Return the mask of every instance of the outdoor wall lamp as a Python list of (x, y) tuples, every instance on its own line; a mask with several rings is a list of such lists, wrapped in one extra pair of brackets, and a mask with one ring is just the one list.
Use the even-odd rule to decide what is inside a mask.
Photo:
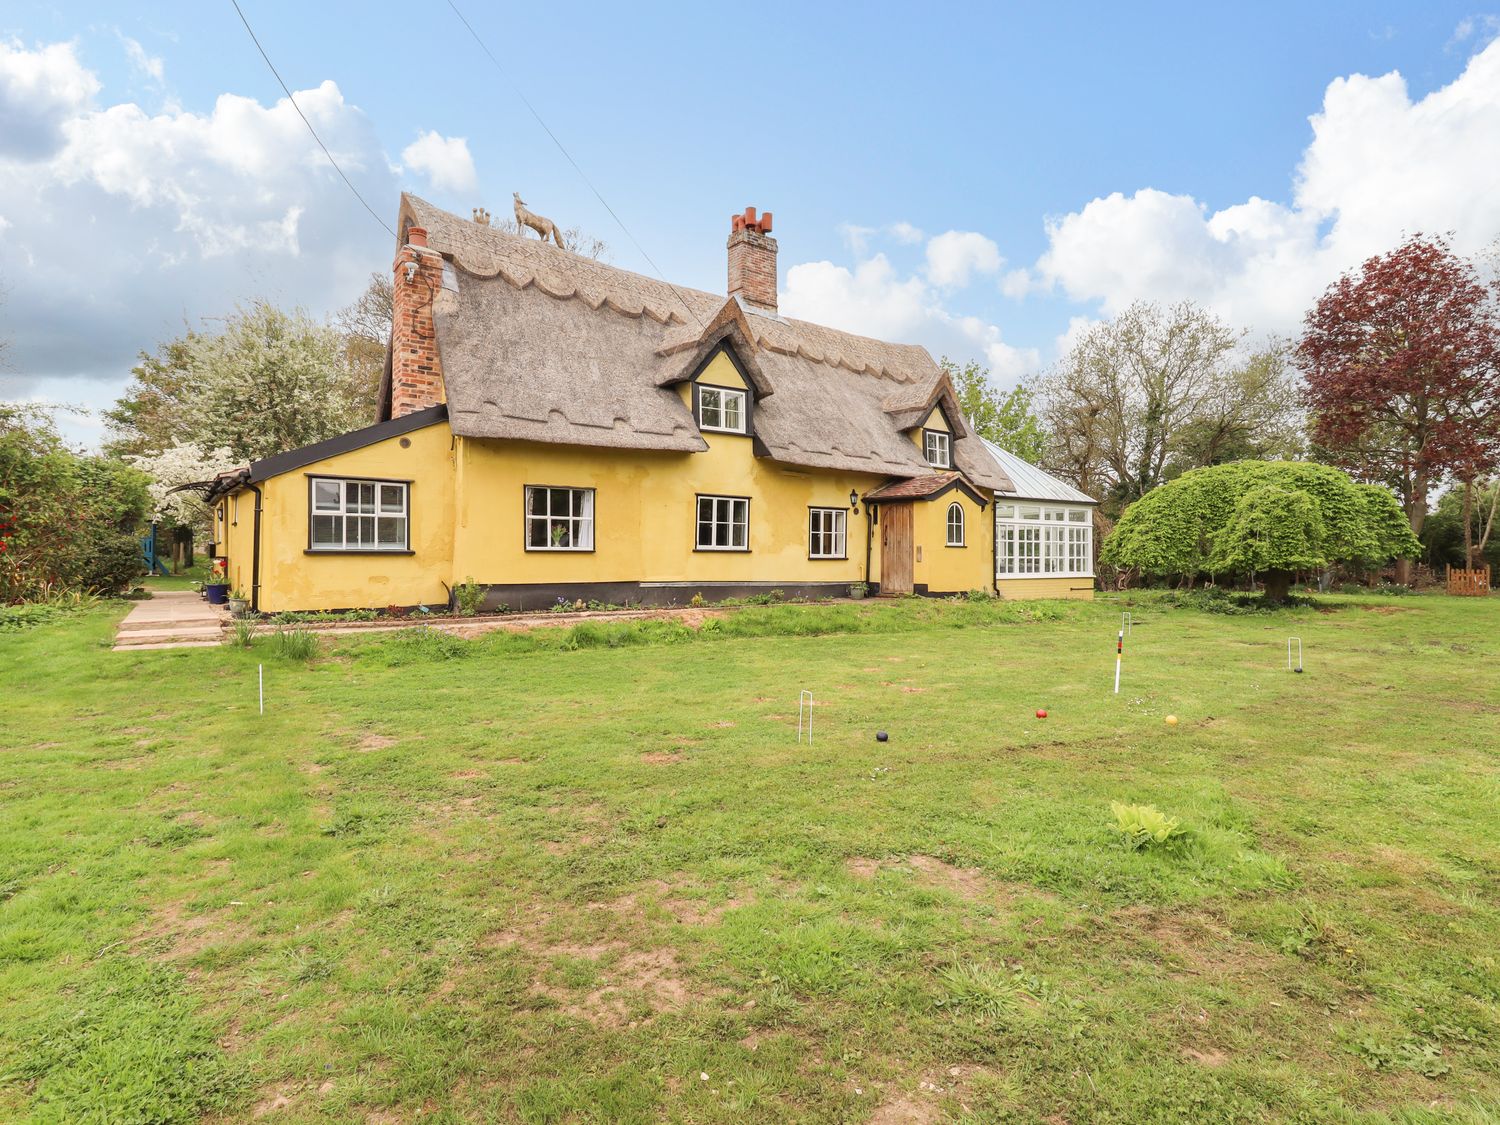
[(852, 489), (849, 494), (850, 507), (852, 514), (858, 515), (858, 495), (856, 490)]
[(405, 263), (405, 271), (407, 283), (412, 283), (416, 276), (418, 269), (418, 264), (414, 261), (409, 261)]

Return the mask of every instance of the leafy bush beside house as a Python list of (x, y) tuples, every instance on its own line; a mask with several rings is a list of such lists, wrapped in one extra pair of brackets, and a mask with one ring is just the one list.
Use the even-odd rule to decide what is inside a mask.
[(1392, 559), (1417, 557), (1421, 549), (1394, 497), (1379, 487), (1357, 484), (1339, 470), (1312, 463), (1241, 461), (1193, 470), (1143, 496), (1128, 508), (1102, 547), (1101, 561), (1157, 577), (1189, 578), (1202, 573), (1256, 574), (1264, 579), (1267, 599), (1284, 601), (1295, 573), (1337, 563), (1380, 565)]
[(67, 591), (111, 594), (122, 590), (143, 571), (136, 534), (149, 505), (146, 476), (115, 459), (77, 454), (63, 442), (45, 408), (0, 402), (0, 603), (11, 604), (36, 600)]

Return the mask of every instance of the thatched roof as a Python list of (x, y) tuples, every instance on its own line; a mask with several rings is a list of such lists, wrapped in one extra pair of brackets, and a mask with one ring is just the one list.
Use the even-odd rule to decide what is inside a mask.
[(412, 195), (402, 195), (400, 241), (413, 224), (427, 228), (429, 244), (455, 267), (433, 306), (452, 428), (459, 435), (623, 448), (698, 451), (707, 447), (673, 384), (688, 379), (720, 344), (733, 348), (756, 391), (755, 431), (764, 454), (787, 464), (910, 478), (932, 472), (905, 431), (925, 420), (932, 404), (943, 400), (955, 430), (954, 463), (974, 484), (1005, 491), (1011, 481), (963, 424), (946, 377), (923, 347), (893, 344), (767, 313), (734, 299), (670, 285), (450, 214)]

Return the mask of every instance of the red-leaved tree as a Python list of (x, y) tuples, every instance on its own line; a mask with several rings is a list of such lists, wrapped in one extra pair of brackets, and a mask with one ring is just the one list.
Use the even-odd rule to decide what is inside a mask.
[[(1295, 354), (1305, 377), (1313, 440), (1353, 473), (1395, 487), (1414, 533), (1421, 533), (1431, 489), (1448, 479), (1473, 480), (1500, 456), (1500, 316), (1495, 289), (1483, 283), (1473, 264), (1455, 254), (1445, 239), (1418, 234), (1385, 255), (1373, 257), (1329, 287), (1309, 313)], [(1409, 581), (1410, 562), (1397, 562), (1400, 580)]]

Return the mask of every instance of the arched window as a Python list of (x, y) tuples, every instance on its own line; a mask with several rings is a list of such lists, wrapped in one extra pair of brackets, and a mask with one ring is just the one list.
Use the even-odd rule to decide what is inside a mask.
[(961, 547), (965, 545), (964, 538), (964, 513), (961, 504), (956, 501), (949, 506), (946, 519), (947, 533), (947, 546), (954, 547)]

